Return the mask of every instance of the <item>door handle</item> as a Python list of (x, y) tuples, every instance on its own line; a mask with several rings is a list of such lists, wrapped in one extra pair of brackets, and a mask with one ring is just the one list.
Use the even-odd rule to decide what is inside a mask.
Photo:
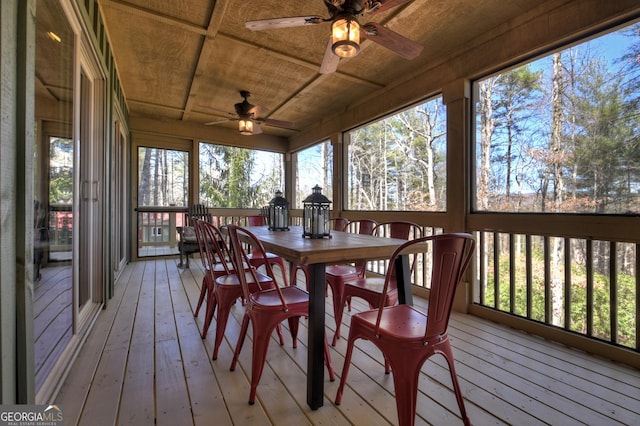
[(98, 196), (99, 185), (97, 180), (92, 181), (94, 188), (93, 194), (94, 194), (92, 198), (94, 202), (97, 202), (99, 197)]
[(87, 195), (87, 187), (88, 181), (82, 181), (81, 188), (81, 199), (82, 201), (86, 201), (89, 199)]

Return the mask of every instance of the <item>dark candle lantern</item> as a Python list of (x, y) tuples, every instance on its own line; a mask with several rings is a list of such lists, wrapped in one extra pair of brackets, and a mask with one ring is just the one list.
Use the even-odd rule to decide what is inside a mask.
[(281, 191), (277, 190), (275, 193), (275, 197), (269, 202), (266, 213), (266, 217), (269, 229), (275, 231), (282, 231), (289, 230), (288, 223), (289, 225), (289, 203), (283, 196)]
[(312, 239), (325, 238), (330, 238), (330, 207), (331, 201), (320, 192), (322, 188), (317, 185), (312, 190), (312, 194), (303, 200), (303, 237)]

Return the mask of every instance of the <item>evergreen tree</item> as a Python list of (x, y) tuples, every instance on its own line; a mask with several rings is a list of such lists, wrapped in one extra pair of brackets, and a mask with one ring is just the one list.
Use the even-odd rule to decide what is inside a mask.
[(530, 171), (528, 167), (529, 161), (528, 153), (530, 145), (527, 139), (523, 136), (531, 131), (530, 124), (531, 118), (537, 116), (539, 112), (539, 105), (542, 71), (532, 71), (531, 66), (527, 65), (505, 73), (501, 75), (494, 92), (495, 99), (493, 103), (496, 141), (492, 146), (494, 160), (503, 166), (502, 170), (493, 170), (497, 173), (504, 173), (503, 183), (504, 201), (503, 205), (494, 205), (492, 209), (504, 211), (519, 211), (520, 199), (512, 200), (512, 184), (523, 182)]

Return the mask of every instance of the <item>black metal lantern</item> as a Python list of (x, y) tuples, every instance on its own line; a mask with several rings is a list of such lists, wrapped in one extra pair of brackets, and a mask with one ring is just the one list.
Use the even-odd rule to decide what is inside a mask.
[(267, 218), (269, 230), (278, 231), (289, 230), (288, 223), (289, 225), (289, 203), (283, 196), (281, 191), (277, 190), (275, 193), (275, 197), (269, 202), (268, 209), (268, 214)]
[(321, 238), (330, 238), (330, 205), (331, 201), (320, 192), (322, 188), (317, 185), (312, 189), (312, 194), (307, 197), (303, 202), (304, 207), (303, 214), (303, 236), (314, 239)]

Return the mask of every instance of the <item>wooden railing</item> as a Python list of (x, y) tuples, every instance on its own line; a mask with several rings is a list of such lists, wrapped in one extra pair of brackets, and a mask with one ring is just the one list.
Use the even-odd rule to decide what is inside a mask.
[(476, 233), (478, 243), (474, 295), (474, 303), (562, 329), (640, 351), (638, 337), (638, 319), (640, 315), (638, 288), (639, 243), (595, 240), (590, 238), (572, 238), (483, 231)]
[[(141, 207), (136, 209), (137, 215), (137, 237), (138, 257), (165, 255), (174, 255), (178, 254), (179, 233), (177, 228), (185, 225), (187, 207)], [(237, 209), (208, 209), (212, 214), (212, 222), (217, 225), (221, 225), (233, 223), (244, 224), (244, 218), (249, 215), (259, 215), (259, 210)]]
[(586, 350), (615, 358), (632, 365), (640, 365), (640, 279), (638, 275), (640, 264), (640, 224), (638, 216), (583, 215), (567, 214), (487, 214), (468, 215), (468, 223), (477, 240), (476, 260), (470, 280), (472, 286), (470, 312), (488, 318), (507, 323)]
[(65, 204), (51, 204), (48, 210), (47, 233), (47, 260), (70, 260), (73, 241), (73, 215), (71, 205)]
[(184, 225), (184, 215), (187, 209), (178, 207), (160, 207), (148, 208), (137, 208), (137, 220), (136, 224), (137, 234), (137, 244), (138, 248), (149, 247), (159, 247), (164, 246), (177, 250), (178, 233), (176, 228)]

